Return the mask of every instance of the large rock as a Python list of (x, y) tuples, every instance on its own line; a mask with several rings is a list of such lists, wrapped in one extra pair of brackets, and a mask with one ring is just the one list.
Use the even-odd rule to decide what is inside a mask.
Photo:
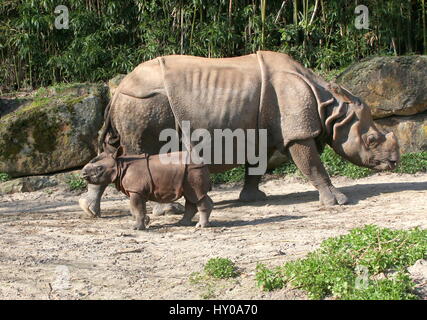
[(0, 195), (13, 193), (20, 192), (31, 192), (43, 189), (49, 187), (55, 186), (59, 183), (55, 180), (54, 180), (47, 176), (32, 176), (28, 177), (23, 177), (0, 183)]
[(113, 78), (108, 81), (109, 93), (110, 97), (112, 97), (113, 96), (115, 91), (120, 84), (120, 83), (126, 75), (124, 74), (118, 74)]
[[(0, 119), (0, 172), (5, 172), (13, 177), (51, 173), (82, 166), (96, 155), (97, 134), (103, 123), (103, 113), (107, 100), (107, 87), (101, 84), (93, 85), (76, 84), (37, 90), (31, 97), (26, 97), (25, 103), (17, 108), (13, 108)], [(4, 101), (0, 100), (1, 105)]]
[(427, 113), (418, 114), (418, 115), (403, 117), (396, 116), (375, 120), (375, 122), (380, 129), (388, 132), (392, 131), (398, 138), (401, 153), (418, 152), (427, 150)]
[(337, 77), (336, 81), (360, 97), (371, 107), (374, 118), (381, 118), (393, 115), (413, 115), (427, 110), (427, 56), (416, 56), (386, 57), (376, 57), (364, 60), (351, 66)]

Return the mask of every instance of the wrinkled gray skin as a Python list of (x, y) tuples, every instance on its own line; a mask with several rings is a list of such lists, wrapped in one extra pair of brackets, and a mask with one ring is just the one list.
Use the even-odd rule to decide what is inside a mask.
[[(285, 154), (289, 152), (295, 164), (319, 191), (320, 203), (324, 205), (344, 204), (348, 201), (347, 197), (333, 186), (327, 173), (320, 160), (319, 152), (326, 142), (342, 157), (357, 165), (378, 170), (393, 170), (399, 161), (399, 148), (395, 136), (391, 133), (385, 135), (376, 128), (368, 107), (359, 99), (341, 88), (330, 87), (316, 76), (308, 72), (304, 76), (314, 78), (307, 80), (318, 83), (326, 99), (333, 101), (324, 109), (323, 126), (328, 132), (317, 137), (291, 141), (287, 145), (283, 145), (282, 120), (286, 115), (285, 106), (278, 106), (274, 97), (267, 101), (268, 110), (262, 111), (268, 113), (268, 148), (267, 153), (270, 157), (276, 149)], [(122, 81), (113, 98), (109, 113), (111, 127), (120, 137), (120, 142), (124, 147), (126, 154), (138, 154), (143, 153), (154, 154), (158, 153), (163, 143), (158, 138), (161, 131), (167, 128), (175, 129), (175, 120), (167, 95), (161, 87), (160, 71), (153, 71), (147, 81), (152, 81), (159, 89), (141, 99), (125, 94), (127, 86), (133, 85), (132, 75), (142, 64)], [(292, 95), (289, 99), (295, 108), (311, 108), (317, 111), (319, 104), (305, 82), (298, 77), (286, 76), (286, 92)], [(81, 208), (93, 216), (100, 216), (100, 199), (106, 186), (89, 185), (88, 192), (80, 201)], [(267, 199), (265, 193), (257, 189), (261, 176), (247, 175), (247, 164), (243, 189), (239, 197), (241, 201), (258, 201)], [(238, 118), (224, 121), (222, 129), (229, 128), (234, 130), (242, 120), (242, 127), (247, 128), (248, 119), (256, 118), (256, 114), (251, 114), (248, 110), (247, 114), (240, 114)], [(210, 165), (210, 172), (223, 172), (237, 165)], [(344, 105), (348, 116), (336, 116)], [(199, 119), (184, 119), (192, 121), (196, 128)], [(254, 129), (257, 123), (253, 123)]]

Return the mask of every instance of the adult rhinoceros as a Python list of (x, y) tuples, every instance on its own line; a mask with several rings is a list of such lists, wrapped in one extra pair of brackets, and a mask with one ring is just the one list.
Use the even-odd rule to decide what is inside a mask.
[[(141, 64), (123, 79), (112, 98), (104, 126), (107, 138), (104, 142), (113, 144), (114, 138), (119, 138), (127, 154), (158, 153), (164, 142), (159, 142), (159, 134), (164, 128), (176, 128), (176, 121), (189, 120), (193, 129), (204, 128), (211, 131), (216, 128), (238, 129), (265, 128), (268, 133), (268, 156), (277, 150), (283, 153), (288, 151), (297, 166), (319, 191), (321, 203), (326, 205), (345, 204), (348, 198), (333, 186), (320, 160), (319, 154), (326, 143), (344, 158), (357, 165), (380, 170), (394, 169), (399, 159), (398, 143), (393, 133), (385, 135), (376, 128), (369, 109), (363, 102), (346, 90), (334, 84), (330, 84), (285, 54), (265, 51), (260, 52), (240, 57), (215, 59), (178, 55), (159, 57)], [(248, 175), (248, 164), (243, 189), (240, 194), (240, 201), (263, 201), (267, 197), (258, 187), (261, 176)], [(95, 216), (100, 215), (100, 200), (105, 187), (89, 185), (88, 192), (80, 201), (81, 208)], [(230, 165), (213, 165), (210, 172), (219, 172), (229, 169)]]

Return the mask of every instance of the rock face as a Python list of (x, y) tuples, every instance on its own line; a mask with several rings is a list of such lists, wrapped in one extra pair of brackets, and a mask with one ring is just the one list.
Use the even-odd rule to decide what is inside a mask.
[(4, 182), (0, 183), (0, 195), (13, 193), (18, 192), (30, 192), (39, 190), (45, 188), (55, 186), (59, 183), (47, 176), (31, 176), (29, 177), (23, 177)]
[(364, 60), (351, 66), (337, 77), (336, 82), (347, 88), (354, 94), (362, 98), (370, 108), (376, 123), (381, 130), (394, 132), (399, 141), (401, 153), (427, 151), (427, 56), (415, 56), (389, 57), (376, 57)]
[(427, 113), (423, 113), (414, 116), (402, 117), (395, 116), (383, 119), (379, 119), (375, 121), (379, 128), (387, 132), (392, 131), (398, 138), (401, 153), (416, 152), (427, 150)]
[(107, 102), (107, 88), (103, 85), (89, 85), (76, 84), (55, 88), (41, 89), (37, 91), (30, 97), (26, 97), (25, 103), (17, 108), (13, 108), (5, 115), (0, 118), (0, 172), (4, 172), (14, 177), (45, 174), (78, 167), (85, 164), (96, 155), (96, 144), (97, 134), (102, 125), (103, 119), (103, 111)]
[(116, 90), (120, 83), (126, 75), (124, 74), (119, 74), (115, 76), (115, 77), (108, 81), (109, 93), (110, 99), (114, 94), (115, 90)]
[(395, 115), (402, 115), (404, 116), (413, 115), (427, 110), (427, 56), (415, 56), (387, 57), (376, 57), (364, 60), (351, 66), (336, 78), (336, 82), (347, 88), (354, 94), (362, 98), (371, 108), (374, 119)]

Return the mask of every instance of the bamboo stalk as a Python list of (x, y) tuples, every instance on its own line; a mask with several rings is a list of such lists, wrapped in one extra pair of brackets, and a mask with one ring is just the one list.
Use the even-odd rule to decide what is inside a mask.
[(280, 16), (285, 5), (287, 1), (288, 0), (284, 0), (284, 2), (283, 0), (280, 8), (276, 16), (275, 23), (277, 23)]
[(265, 28), (266, 10), (266, 1), (268, 0), (261, 0), (261, 19), (262, 23), (261, 38), (261, 48), (264, 49), (265, 43)]
[(308, 25), (309, 26), (313, 23), (315, 16), (316, 15), (319, 3), (319, 0), (317, 0), (315, 1), (315, 5), (310, 21)]
[(293, 0), (293, 21), (294, 25), (297, 25), (298, 23), (298, 0)]
[(426, 15), (425, 4), (425, 0), (422, 0), (421, 4), (422, 6), (422, 11), (421, 9), (422, 14), (423, 32), (423, 38), (424, 54), (427, 54), (427, 37), (426, 20)]
[(195, 22), (197, 11), (196, 5), (195, 7), (194, 5), (193, 16), (191, 27), (190, 37), (189, 44), (189, 45), (191, 49), (193, 39), (193, 35), (194, 31)]

